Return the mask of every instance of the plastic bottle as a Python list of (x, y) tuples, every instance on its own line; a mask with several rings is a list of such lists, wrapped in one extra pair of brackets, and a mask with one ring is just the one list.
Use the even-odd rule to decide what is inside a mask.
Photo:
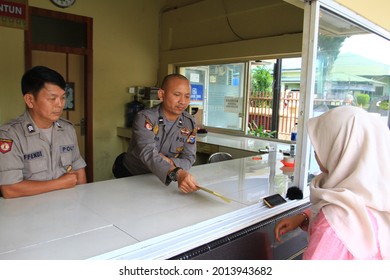
[(125, 123), (126, 127), (132, 127), (132, 123), (137, 113), (138, 112), (144, 109), (144, 104), (140, 102), (135, 98), (135, 100), (131, 102), (126, 104), (125, 109)]
[(295, 144), (291, 144), (290, 147), (290, 156), (294, 158), (295, 158), (295, 153), (296, 155), (295, 149), (295, 147), (296, 149)]
[[(297, 133), (298, 127), (296, 122), (295, 125), (292, 129), (291, 132), (291, 141), (296, 142), (297, 138)], [(291, 157), (295, 157), (295, 144), (291, 144), (290, 147), (290, 155)]]
[(291, 133), (291, 138), (290, 140), (295, 142), (297, 139), (297, 133), (298, 127), (297, 125), (299, 124), (295, 123), (295, 126), (292, 128)]

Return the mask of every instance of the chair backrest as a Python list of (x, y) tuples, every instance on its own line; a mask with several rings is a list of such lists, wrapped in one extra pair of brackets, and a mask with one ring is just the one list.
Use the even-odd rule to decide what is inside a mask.
[(232, 155), (226, 152), (218, 152), (211, 154), (207, 162), (210, 163), (218, 162), (222, 161), (229, 160), (233, 159)]

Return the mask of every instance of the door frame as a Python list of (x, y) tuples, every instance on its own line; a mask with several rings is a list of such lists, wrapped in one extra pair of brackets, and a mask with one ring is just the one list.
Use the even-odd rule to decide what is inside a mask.
[(92, 46), (93, 26), (93, 19), (88, 17), (59, 12), (33, 7), (29, 7), (28, 12), (29, 14), (28, 18), (30, 27), (32, 26), (31, 21), (32, 15), (35, 15), (84, 23), (86, 25), (87, 39), (86, 37), (87, 46), (84, 48), (80, 48), (43, 44), (34, 44), (33, 45), (31, 27), (24, 31), (25, 47), (25, 70), (32, 68), (32, 51), (36, 50), (52, 52), (57, 52), (69, 54), (75, 54), (84, 56), (85, 67), (84, 71), (85, 83), (84, 97), (85, 103), (84, 107), (86, 128), (85, 141), (85, 160), (87, 164), (86, 168), (87, 182), (93, 182), (93, 101), (93, 95), (92, 97), (93, 89), (93, 50)]

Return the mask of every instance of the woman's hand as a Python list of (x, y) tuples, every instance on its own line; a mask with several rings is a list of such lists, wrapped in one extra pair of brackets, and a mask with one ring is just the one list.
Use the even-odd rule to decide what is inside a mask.
[(274, 234), (276, 239), (280, 242), (280, 238), (285, 234), (293, 230), (294, 230), (302, 224), (305, 220), (305, 216), (301, 214), (297, 214), (297, 215), (281, 219), (277, 224), (274, 229)]

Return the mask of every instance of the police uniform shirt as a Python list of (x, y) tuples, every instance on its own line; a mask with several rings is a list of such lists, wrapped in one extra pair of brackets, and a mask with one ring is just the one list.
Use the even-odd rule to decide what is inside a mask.
[(80, 154), (74, 127), (69, 121), (61, 118), (53, 124), (52, 133), (52, 140), (51, 145), (49, 142), (32, 120), (27, 110), (22, 116), (0, 127), (0, 185), (7, 185), (17, 183), (24, 180), (28, 180), (43, 181), (55, 179), (66, 173), (66, 168), (71, 165), (73, 170), (77, 170), (85, 167), (86, 163)]
[(170, 164), (164, 160), (159, 154), (161, 153), (172, 160), (176, 166), (184, 169), (189, 170), (196, 160), (196, 134), (197, 130), (194, 117), (185, 111), (182, 114), (173, 124), (169, 130), (167, 127), (167, 121), (163, 114), (160, 105), (149, 109), (145, 109), (137, 113), (132, 125), (132, 136), (130, 141), (128, 150), (124, 159), (124, 165), (132, 175), (151, 173), (155, 174), (164, 184), (170, 184), (167, 180), (167, 173), (170, 168)]

